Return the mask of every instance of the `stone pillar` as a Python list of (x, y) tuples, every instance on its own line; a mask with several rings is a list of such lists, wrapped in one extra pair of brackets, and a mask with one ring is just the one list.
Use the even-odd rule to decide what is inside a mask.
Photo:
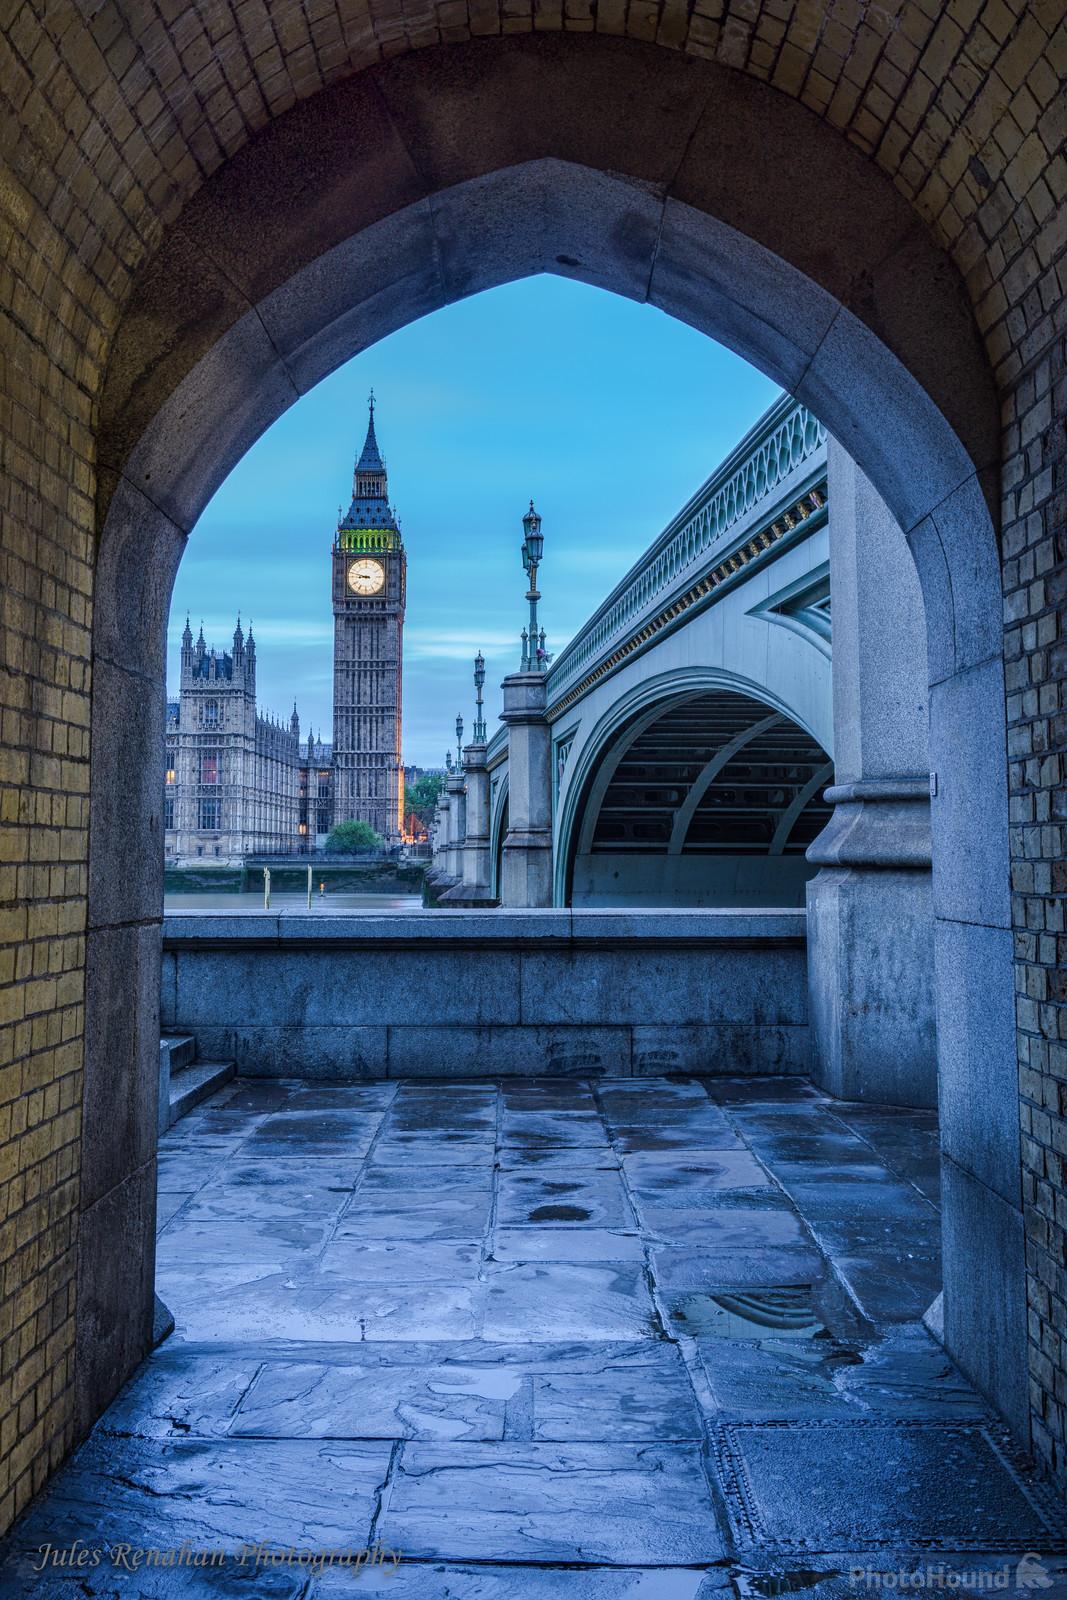
[(450, 827), (450, 797), (442, 790), (438, 797), (434, 829), (432, 863), (427, 878), (436, 881), (446, 876)]
[(446, 777), (445, 786), (449, 801), (450, 824), (444, 871), (445, 877), (451, 882), (458, 882), (461, 878), (463, 863), (463, 846), (466, 829), (466, 796), (465, 779), (462, 767), (456, 766)]
[(546, 720), (547, 684), (544, 672), (522, 672), (508, 676), (503, 682), (502, 720), (507, 724), (509, 736), (509, 829), (502, 846), (500, 901), (505, 907), (551, 907), (553, 890), (551, 812), (551, 769), (550, 730)]
[(460, 881), (440, 898), (451, 905), (477, 906), (494, 904), (490, 886), (490, 857), (489, 834), (490, 821), (489, 776), (486, 761), (487, 746), (483, 743), (472, 743), (462, 751), (466, 784), (465, 811), (465, 835), (461, 850)]
[(833, 640), (834, 786), (826, 792), (835, 809), (825, 829), (808, 849), (807, 858), (822, 868), (807, 886), (809, 989), (815, 1077), (828, 1092), (846, 1099), (923, 1107), (937, 1106), (937, 1085), (925, 617), (917, 574), (902, 532), (876, 491), (840, 446), (831, 439), (828, 464), (829, 536)]

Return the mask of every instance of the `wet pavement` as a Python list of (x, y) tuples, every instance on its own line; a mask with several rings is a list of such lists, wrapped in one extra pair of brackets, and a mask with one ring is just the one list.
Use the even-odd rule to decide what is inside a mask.
[(177, 1324), (17, 1530), (0, 1574), (0, 1595), (311, 1599), (365, 1593), (417, 1600), (703, 1600), (713, 1595), (867, 1596), (957, 1588), (1067, 1596), (1067, 1515), (918, 1320), (939, 1290), (936, 1127), (930, 1115), (832, 1103), (801, 1080), (637, 1080), (323, 1085), (235, 1081), (161, 1140), (158, 1287)]

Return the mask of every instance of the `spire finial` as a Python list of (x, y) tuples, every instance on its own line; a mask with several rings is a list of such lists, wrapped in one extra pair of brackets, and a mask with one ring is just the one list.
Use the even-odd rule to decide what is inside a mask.
[(369, 394), (369, 398), (368, 402), (369, 406), (369, 410), (372, 416), (376, 405), (375, 397), (373, 387), (371, 387)]

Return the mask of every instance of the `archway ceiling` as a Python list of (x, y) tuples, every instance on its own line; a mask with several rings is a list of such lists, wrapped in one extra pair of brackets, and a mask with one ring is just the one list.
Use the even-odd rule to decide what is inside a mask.
[[(940, 504), (948, 509), (938, 538), (969, 536), (995, 494), (990, 472), (999, 458), (999, 417), (989, 369), (956, 274), (909, 207), (872, 163), (793, 100), (719, 64), (618, 38), (540, 33), (409, 53), (322, 90), (248, 143), (199, 189), (137, 279), (112, 345), (100, 407), (101, 512), (121, 474), (185, 530), (228, 468), (278, 413), (334, 366), (385, 333), (447, 301), (533, 271), (564, 272), (655, 304), (729, 344), (806, 402), (854, 453), (907, 530)], [(131, 470), (130, 457), (154, 427), (150, 450)]]
[[(53, 311), (65, 305), (71, 344), (62, 354), (86, 381), (102, 365), (136, 271), (207, 179), (285, 112), (365, 68), (396, 67), (426, 47), (527, 34), (626, 37), (687, 59), (711, 60), (797, 101), (878, 164), (964, 273), (991, 355), (1010, 374), (1008, 320), (1025, 295), (1040, 295), (1055, 252), (1047, 246), (1064, 182), (1063, 165), (1050, 162), (1063, 138), (1054, 63), (1062, 60), (1067, 33), (1060, 0), (951, 0), (885, 0), (874, 6), (844, 0), (703, 0), (693, 8), (679, 0), (490, 0), (411, 0), (401, 9), (353, 0), (304, 7), (282, 0), (240, 5), (222, 0), (177, 6), (152, 0), (79, 6), (38, 1), (21, 7), (6, 33), (4, 77), (16, 106), (33, 89), (42, 101), (31, 131), (8, 143), (15, 186), (8, 200), (31, 221), (19, 246)], [(638, 93), (631, 102), (635, 119), (657, 112), (664, 145), (685, 134), (686, 106), (678, 103), (670, 116)], [(64, 292), (72, 272), (91, 275), (97, 288), (88, 319)], [(456, 139), (475, 147), (479, 134), (456, 106)], [(1001, 270), (1030, 253), (1030, 270), (1012, 275)], [(843, 209), (822, 219), (828, 230), (849, 223)], [(740, 146), (758, 139), (758, 127), (739, 127)], [(986, 256), (993, 237), (1001, 239), (992, 268)], [(23, 205), (19, 185), (43, 213)]]

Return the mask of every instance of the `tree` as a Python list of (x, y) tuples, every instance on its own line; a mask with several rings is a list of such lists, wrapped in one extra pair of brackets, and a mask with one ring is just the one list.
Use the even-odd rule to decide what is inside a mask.
[(383, 839), (368, 821), (361, 820), (352, 820), (335, 825), (330, 831), (325, 846), (326, 853), (337, 854), (352, 854), (361, 852), (381, 850), (383, 846)]
[(432, 822), (438, 798), (443, 787), (444, 779), (441, 774), (425, 773), (415, 783), (407, 788), (405, 794), (405, 803), (408, 813), (415, 816), (424, 828), (428, 828)]

